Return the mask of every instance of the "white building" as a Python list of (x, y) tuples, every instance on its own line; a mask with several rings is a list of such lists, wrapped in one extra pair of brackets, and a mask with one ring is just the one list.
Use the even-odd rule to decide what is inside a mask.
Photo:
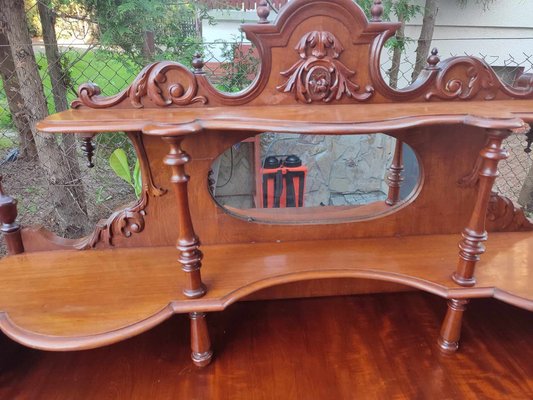
[[(436, 26), (432, 46), (437, 47), (442, 58), (464, 54), (480, 56), (503, 74), (512, 75), (518, 67), (520, 72), (533, 72), (533, 0), (496, 0), (486, 10), (474, 0), (469, 1), (463, 8), (457, 0), (440, 0)], [(234, 41), (240, 37), (239, 25), (244, 22), (254, 22), (258, 20), (255, 11), (214, 10), (210, 12), (217, 22), (214, 26), (204, 23), (203, 34), (205, 42)], [(406, 53), (406, 62), (401, 68), (406, 72), (411, 68), (422, 23), (422, 15), (420, 15), (406, 25), (406, 35), (413, 40), (408, 46)], [(212, 49), (216, 58), (222, 55), (215, 45)], [(425, 0), (413, 0), (423, 7)], [(270, 20), (276, 17), (272, 11)], [(507, 72), (503, 71), (502, 67), (507, 67)]]

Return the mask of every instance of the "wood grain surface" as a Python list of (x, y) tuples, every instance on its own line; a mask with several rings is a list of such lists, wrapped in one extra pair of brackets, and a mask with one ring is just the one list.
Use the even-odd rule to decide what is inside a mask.
[(199, 370), (190, 363), (187, 316), (177, 316), (158, 327), (135, 338), (104, 348), (83, 352), (51, 353), (24, 348), (0, 336), (0, 398), (8, 400), (139, 399), (251, 400), (397, 399), (482, 400), (525, 400), (533, 398), (533, 314), (492, 300), (473, 300), (464, 319), (463, 344), (459, 352), (451, 356), (442, 355), (435, 346), (439, 328), (435, 321), (445, 316), (445, 301), (427, 294), (409, 293), (283, 301), (240, 303), (223, 312), (207, 315), (216, 357), (210, 366)]
[(493, 297), (533, 311), (533, 276), (527, 262), (533, 257), (533, 237), (527, 233), (495, 233), (485, 255), (479, 264), (476, 287), (462, 288), (449, 278), (457, 259), (458, 235), (432, 235), (399, 238), (244, 244), (203, 246), (205, 280), (209, 292), (201, 299), (188, 299), (180, 292), (186, 278), (176, 265), (176, 251), (174, 247), (104, 250), (88, 252), (61, 251), (16, 255), (0, 261), (0, 306), (0, 327), (9, 335), (28, 346), (45, 349), (64, 350), (90, 348), (115, 342), (150, 329), (175, 313), (218, 311), (259, 290), (277, 285), (304, 280), (335, 278), (358, 278), (383, 280), (422, 289), (446, 298)]
[(532, 100), (515, 100), (513, 101), (493, 101), (489, 103), (480, 101), (463, 102), (412, 103), (389, 105), (378, 104), (348, 105), (312, 105), (270, 106), (216, 107), (172, 109), (138, 109), (134, 110), (114, 109), (90, 109), (70, 110), (49, 116), (38, 125), (40, 130), (53, 133), (84, 133), (124, 131), (140, 131), (155, 135), (179, 135), (197, 133), (206, 130), (242, 131), (255, 133), (269, 131), (279, 131), (288, 133), (337, 134), (374, 133), (378, 131), (393, 131), (420, 126), (464, 124), (486, 128), (502, 129), (507, 128), (514, 129), (523, 126), (522, 120), (533, 121)]

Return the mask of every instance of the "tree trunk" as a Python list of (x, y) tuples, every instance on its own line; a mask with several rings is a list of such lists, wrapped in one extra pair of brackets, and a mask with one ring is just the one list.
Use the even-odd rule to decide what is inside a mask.
[(10, 46), (6, 35), (0, 29), (0, 77), (2, 80), (10, 112), (15, 126), (18, 132), (19, 138), (19, 157), (26, 159), (37, 159), (37, 151), (34, 139), (24, 111), (24, 104), (20, 92), (19, 82), (16, 74), (14, 62)]
[(405, 24), (403, 20), (400, 21), (402, 25), (398, 30), (396, 34), (397, 44), (393, 50), (393, 54), (391, 62), (391, 67), (389, 77), (389, 83), (392, 88), (397, 88), (398, 84), (399, 74), (401, 66), (401, 59), (405, 43)]
[(438, 11), (438, 0), (426, 0), (422, 27), (416, 52), (416, 60), (414, 69), (412, 75), (412, 81), (415, 81), (426, 64), (430, 49), (433, 37), (436, 18)]
[(20, 87), (20, 91), (27, 113), (29, 125), (36, 142), (39, 160), (48, 181), (51, 198), (62, 233), (70, 236), (80, 234), (86, 223), (87, 216), (79, 205), (70, 188), (72, 184), (65, 155), (58, 143), (55, 135), (42, 133), (36, 129), (36, 123), (48, 115), (48, 111), (41, 79), (39, 73), (25, 16), (23, 0), (0, 0), (0, 20), (5, 26), (8, 40), (11, 45), (18, 81), (23, 83)]
[(522, 187), (519, 195), (518, 202), (527, 212), (533, 212), (533, 167), (531, 167), (529, 171)]
[[(41, 23), (49, 74), (52, 88), (52, 91), (56, 112), (68, 110), (67, 89), (65, 82), (65, 72), (62, 67), (55, 28), (55, 16), (52, 9), (51, 0), (39, 0), (37, 4)], [(87, 213), (85, 195), (82, 182), (80, 168), (78, 161), (77, 142), (74, 135), (62, 135), (62, 145), (65, 156), (65, 160), (68, 164), (67, 170), (69, 174), (68, 181), (72, 183), (69, 189), (73, 198), (85, 214)]]
[(144, 60), (146, 63), (151, 62), (153, 62), (155, 55), (155, 35), (154, 31), (149, 30), (151, 31), (145, 31), (144, 33), (143, 48), (143, 56)]

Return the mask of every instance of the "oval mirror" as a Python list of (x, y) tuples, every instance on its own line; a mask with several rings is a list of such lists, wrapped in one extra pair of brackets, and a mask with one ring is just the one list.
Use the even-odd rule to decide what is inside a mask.
[(383, 134), (331, 136), (273, 133), (263, 133), (233, 146), (217, 158), (212, 165), (209, 182), (210, 190), (214, 200), (230, 214), (253, 222), (288, 224), (308, 224), (342, 222), (376, 218), (394, 212), (411, 201), (417, 195), (421, 177), (418, 159), (412, 148), (390, 136)]

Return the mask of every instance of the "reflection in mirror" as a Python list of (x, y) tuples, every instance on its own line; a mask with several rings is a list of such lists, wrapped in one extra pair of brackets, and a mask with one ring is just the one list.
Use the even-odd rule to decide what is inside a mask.
[(420, 178), (420, 170), (416, 155), (409, 146), (386, 134), (332, 136), (264, 133), (233, 146), (218, 157), (213, 163), (209, 181), (211, 192), (216, 202), (230, 213), (242, 218), (263, 222), (298, 223), (328, 221), (336, 219), (351, 220), (377, 217), (399, 207), (415, 194)]

